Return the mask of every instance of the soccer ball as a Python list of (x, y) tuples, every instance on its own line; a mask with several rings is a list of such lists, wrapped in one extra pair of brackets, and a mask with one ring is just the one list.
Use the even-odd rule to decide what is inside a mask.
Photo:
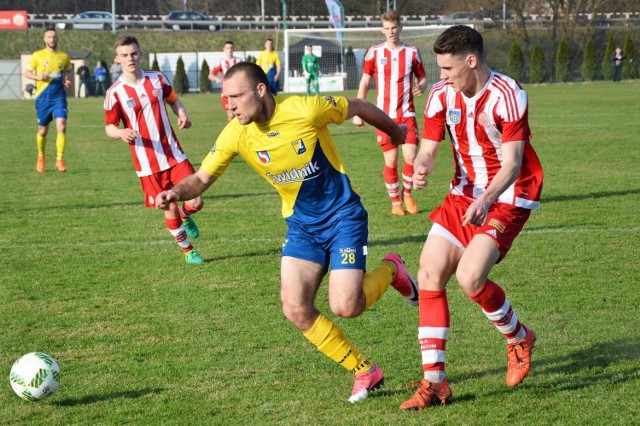
[(10, 383), (15, 393), (22, 398), (29, 401), (37, 401), (48, 397), (58, 389), (60, 382), (60, 370), (58, 365), (54, 359), (45, 353), (39, 352), (31, 352), (21, 357), (13, 364), (10, 374)]

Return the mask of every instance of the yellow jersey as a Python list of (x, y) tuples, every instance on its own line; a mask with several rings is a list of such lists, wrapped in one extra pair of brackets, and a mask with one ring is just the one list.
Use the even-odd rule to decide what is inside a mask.
[(210, 152), (203, 161), (201, 168), (210, 175), (220, 177), (237, 154), (276, 190), (282, 198), (282, 214), (285, 219), (307, 225), (319, 225), (348, 214), (361, 206), (360, 197), (352, 187), (344, 166), (328, 129), (328, 124), (341, 124), (347, 119), (348, 101), (343, 97), (310, 97), (292, 96), (285, 99), (276, 99), (276, 108), (271, 118), (267, 123), (242, 125), (235, 119), (228, 123), (219, 136)]
[(51, 99), (61, 97), (66, 97), (64, 85), (64, 73), (71, 68), (71, 64), (69, 56), (65, 53), (60, 51), (50, 51), (46, 49), (42, 49), (33, 53), (27, 67), (37, 75), (47, 74), (47, 79), (40, 81), (36, 81), (36, 97), (49, 98)]

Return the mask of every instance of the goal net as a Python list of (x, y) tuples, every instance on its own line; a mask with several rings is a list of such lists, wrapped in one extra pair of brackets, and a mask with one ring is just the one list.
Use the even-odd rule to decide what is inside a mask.
[[(346, 90), (357, 90), (362, 73), (363, 62), (368, 48), (384, 42), (385, 38), (379, 27), (373, 28), (311, 29), (291, 29), (285, 30), (284, 43), (284, 93), (306, 93), (306, 86), (302, 71), (301, 61), (304, 54), (306, 45), (312, 45), (313, 52), (318, 58), (320, 66), (320, 72), (319, 83), (321, 92), (340, 92)], [(427, 76), (428, 83), (432, 84), (439, 80), (440, 71), (437, 66), (432, 47), (436, 38), (448, 26), (425, 26), (421, 27), (402, 27), (401, 39), (404, 43), (416, 46), (420, 51)]]

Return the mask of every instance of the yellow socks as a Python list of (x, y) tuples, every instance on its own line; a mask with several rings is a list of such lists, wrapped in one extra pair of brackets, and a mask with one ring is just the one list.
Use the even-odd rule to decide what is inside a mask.
[(40, 157), (44, 157), (45, 153), (45, 148), (47, 140), (46, 136), (42, 136), (38, 133), (37, 133), (36, 137), (38, 156)]
[(365, 295), (365, 309), (367, 309), (377, 301), (384, 293), (390, 284), (395, 278), (396, 268), (393, 262), (383, 260), (380, 266), (369, 272), (364, 275), (363, 284), (363, 291)]
[(319, 351), (333, 360), (348, 370), (355, 373), (368, 370), (371, 366), (371, 362), (358, 351), (345, 337), (341, 329), (330, 320), (320, 313), (312, 327), (304, 335), (309, 341), (317, 347)]
[(64, 152), (66, 144), (66, 134), (57, 134), (56, 143), (57, 155), (57, 159), (62, 159), (64, 155)]

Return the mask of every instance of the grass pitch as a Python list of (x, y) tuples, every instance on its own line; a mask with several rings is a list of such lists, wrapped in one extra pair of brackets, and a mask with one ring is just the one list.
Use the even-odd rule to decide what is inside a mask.
[[(397, 407), (413, 393), (407, 384), (422, 377), (417, 339), (417, 312), (392, 290), (358, 319), (335, 319), (354, 343), (386, 372), (386, 385), (368, 400), (354, 406), (346, 402), (352, 385), (352, 376), (316, 351), (282, 315), (279, 304), (279, 251), (285, 230), (276, 193), (240, 160), (205, 194), (205, 208), (196, 217), (202, 236), (194, 243), (206, 261), (204, 266), (187, 265), (166, 229), (160, 212), (143, 207), (141, 190), (125, 143), (106, 138), (101, 99), (70, 99), (66, 175), (54, 171), (55, 132), (49, 137), (46, 174), (35, 173), (35, 117), (33, 101), (1, 101), (3, 162), (0, 249), (0, 372), (6, 383), (0, 389), (0, 424), (289, 424), (312, 425), (359, 424), (634, 424), (640, 416), (640, 332), (638, 287), (640, 240), (640, 140), (637, 113), (640, 109), (640, 88), (636, 82), (528, 86), (533, 143), (546, 172), (541, 211), (534, 213), (505, 261), (496, 267), (490, 276), (504, 287), (518, 315), (539, 334), (532, 373), (516, 390), (505, 387), (505, 342), (480, 311), (451, 281), (449, 291), (452, 320), (447, 355), (448, 377), (454, 393), (453, 404), (419, 412), (400, 412)], [(382, 178), (382, 158), (370, 127), (361, 131), (348, 123), (331, 129), (351, 177), (370, 214), (370, 268), (388, 251), (398, 251), (414, 272), (429, 223), (425, 215), (442, 200), (452, 175), (451, 151), (443, 146), (430, 187), (415, 194), (421, 214), (403, 218), (391, 217)], [(23, 354), (37, 349), (53, 356), (62, 369), (60, 390), (45, 402), (27, 403), (14, 395), (7, 381), (12, 362)], [(195, 126), (177, 134), (196, 168), (226, 121), (217, 95), (192, 95), (182, 97)], [(320, 309), (329, 315), (325, 284), (317, 297)], [(424, 107), (424, 97), (417, 100), (419, 112)]]

